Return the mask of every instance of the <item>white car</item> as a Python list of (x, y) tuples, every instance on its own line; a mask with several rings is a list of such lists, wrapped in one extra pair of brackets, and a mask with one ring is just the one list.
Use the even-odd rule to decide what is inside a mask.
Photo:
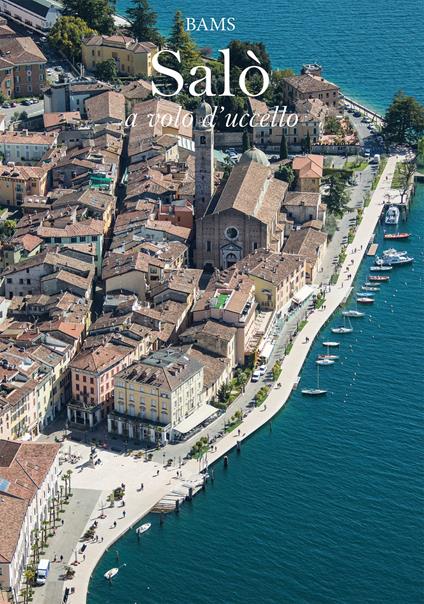
[(261, 376), (261, 374), (259, 370), (255, 370), (252, 375), (251, 377), (251, 381), (254, 382), (258, 382)]
[(260, 366), (259, 366), (258, 370), (259, 370), (261, 376), (265, 375), (265, 374), (267, 370), (267, 366), (265, 364)]

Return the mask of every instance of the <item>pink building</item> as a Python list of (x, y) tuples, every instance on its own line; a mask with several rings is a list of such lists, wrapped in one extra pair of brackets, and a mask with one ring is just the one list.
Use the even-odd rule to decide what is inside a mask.
[(92, 427), (106, 417), (108, 412), (113, 409), (113, 390), (114, 386), (113, 379), (114, 375), (131, 364), (134, 360), (138, 360), (136, 349), (111, 343), (107, 343), (96, 348), (82, 349), (70, 364), (71, 377), (72, 399), (68, 406), (68, 420), (72, 423)]

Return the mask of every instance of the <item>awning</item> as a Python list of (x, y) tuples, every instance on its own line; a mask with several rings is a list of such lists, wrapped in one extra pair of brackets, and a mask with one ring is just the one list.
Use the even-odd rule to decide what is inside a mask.
[(309, 285), (305, 285), (295, 294), (293, 298), (293, 302), (300, 305), (301, 304), (308, 298), (315, 293), (315, 288)]
[(185, 434), (189, 432), (208, 418), (219, 411), (216, 407), (208, 404), (204, 404), (178, 424), (174, 428), (174, 430), (182, 434)]
[(274, 345), (272, 342), (266, 342), (261, 351), (260, 352), (260, 357), (266, 359), (264, 360), (268, 360), (271, 355)]

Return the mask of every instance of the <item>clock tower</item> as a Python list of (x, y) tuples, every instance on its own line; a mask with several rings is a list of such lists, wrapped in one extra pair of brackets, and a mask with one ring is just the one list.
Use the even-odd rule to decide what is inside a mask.
[(214, 192), (214, 130), (212, 122), (212, 109), (210, 105), (203, 100), (195, 112), (195, 126), (194, 130), (195, 154), (195, 197), (194, 210), (196, 219), (202, 218), (205, 214)]

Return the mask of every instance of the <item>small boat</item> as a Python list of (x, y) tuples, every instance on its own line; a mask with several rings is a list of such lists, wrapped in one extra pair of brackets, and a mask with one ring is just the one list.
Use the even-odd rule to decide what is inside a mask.
[(357, 310), (348, 310), (342, 312), (342, 315), (351, 318), (361, 318), (365, 316), (365, 313), (362, 312)]
[(391, 205), (388, 209), (385, 215), (385, 224), (390, 225), (394, 225), (398, 224), (400, 216), (400, 212), (398, 207), (393, 205)]
[(370, 267), (370, 271), (377, 272), (389, 271), (393, 270), (393, 267), (391, 266), (381, 265), (383, 266), (372, 266)]
[(369, 297), (361, 297), (357, 299), (357, 303), (366, 304), (370, 304), (374, 303), (374, 299)]
[(407, 239), (410, 237), (410, 233), (403, 232), (401, 233), (392, 233), (394, 234), (386, 233), (384, 235), (384, 239), (399, 240), (403, 239)]
[(380, 291), (380, 287), (372, 286), (373, 285), (369, 286), (365, 285), (361, 287), (362, 292), (363, 291), (369, 291), (373, 292)]
[(344, 321), (343, 326), (342, 326), (331, 328), (332, 333), (345, 334), (352, 333), (353, 331), (349, 318), (347, 318), (348, 324), (348, 326), (346, 326), (346, 316), (344, 316)]
[(369, 281), (377, 282), (386, 282), (390, 280), (390, 277), (386, 275), (370, 275), (368, 278)]
[(302, 395), (311, 396), (321, 396), (326, 394), (328, 390), (320, 388), (319, 383), (319, 364), (317, 367), (317, 386), (316, 388), (306, 389), (302, 389), (301, 391)]
[(136, 529), (136, 532), (139, 536), (140, 535), (144, 533), (150, 529), (151, 525), (151, 523), (145, 523)]
[(356, 293), (357, 297), (373, 297), (375, 294), (375, 292), (368, 291), (364, 292), (360, 292), (360, 291)]
[(339, 356), (338, 355), (326, 354), (322, 354), (318, 355), (318, 357), (319, 360), (323, 359), (338, 360), (339, 358)]
[(327, 358), (319, 358), (316, 360), (316, 364), (322, 366), (326, 366), (333, 365), (335, 362), (335, 360)]
[(339, 342), (331, 341), (330, 341), (323, 342), (323, 345), (329, 347), (337, 347), (341, 344)]
[(105, 573), (104, 576), (107, 580), (111, 580), (119, 571), (119, 568), (112, 568)]
[(375, 264), (378, 266), (388, 266), (392, 267), (398, 265), (402, 265), (409, 264), (413, 262), (414, 258), (410, 257), (405, 252), (401, 252), (393, 253), (391, 249), (388, 253), (384, 252), (382, 257), (376, 259)]

